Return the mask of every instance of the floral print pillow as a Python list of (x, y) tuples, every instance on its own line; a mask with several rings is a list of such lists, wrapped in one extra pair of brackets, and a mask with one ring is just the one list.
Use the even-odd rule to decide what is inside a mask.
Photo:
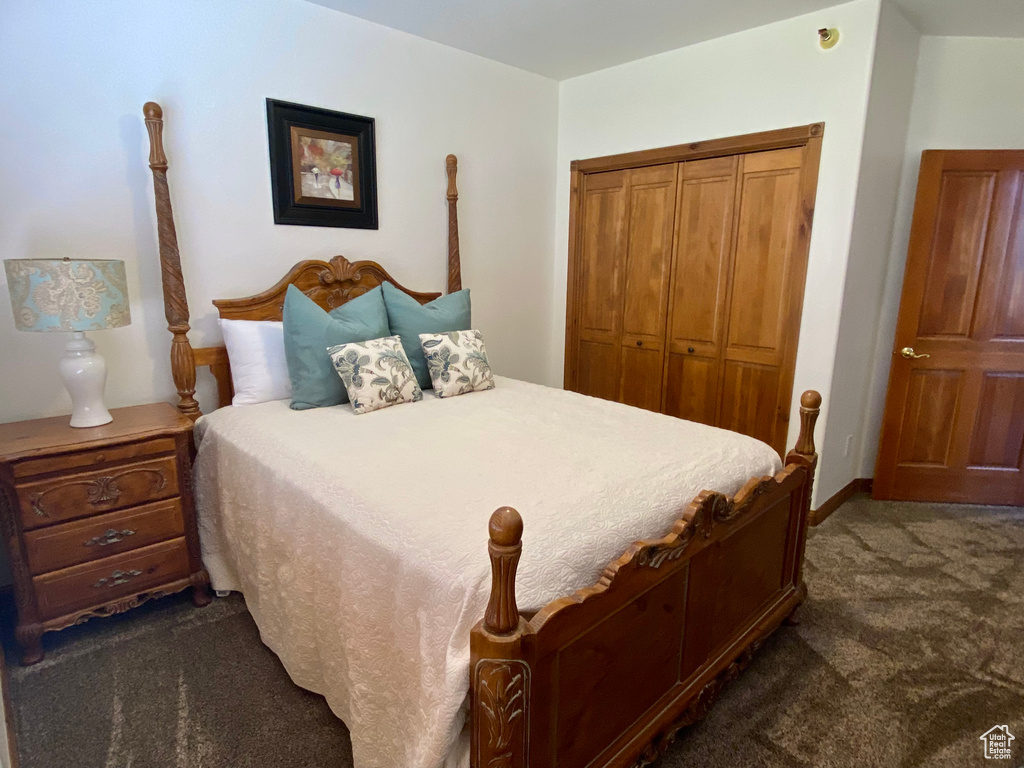
[(363, 414), (401, 403), (422, 400), (422, 393), (398, 335), (366, 341), (341, 344), (327, 349), (333, 365), (346, 388), (355, 414)]
[(442, 398), (455, 396), (471, 392), (493, 389), (495, 385), (494, 379), (487, 357), (482, 334), (477, 329), (433, 334), (420, 334), (420, 340), (435, 393)]

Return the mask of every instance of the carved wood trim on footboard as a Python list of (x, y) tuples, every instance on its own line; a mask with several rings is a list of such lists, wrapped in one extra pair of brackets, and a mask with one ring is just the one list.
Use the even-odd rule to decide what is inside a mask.
[(522, 520), (516, 511), (506, 507), (495, 512), (489, 525), (493, 591), (486, 615), (473, 631), (471, 671), (472, 766), (478, 768), (607, 768), (647, 764), (672, 742), (678, 730), (703, 718), (723, 687), (749, 663), (755, 651), (806, 597), (802, 568), (815, 459), (813, 431), (821, 396), (809, 390), (801, 400), (801, 436), (783, 471), (774, 477), (753, 478), (732, 498), (706, 490), (693, 500), (663, 539), (636, 541), (590, 587), (550, 603), (528, 620), (518, 614), (513, 580), (521, 549)]

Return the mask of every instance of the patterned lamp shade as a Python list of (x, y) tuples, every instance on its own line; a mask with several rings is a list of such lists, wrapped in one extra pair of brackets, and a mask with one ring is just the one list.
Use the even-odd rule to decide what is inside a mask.
[(92, 331), (126, 326), (131, 322), (124, 262), (117, 260), (80, 260), (66, 259), (13, 259), (4, 261), (16, 327), (23, 331)]

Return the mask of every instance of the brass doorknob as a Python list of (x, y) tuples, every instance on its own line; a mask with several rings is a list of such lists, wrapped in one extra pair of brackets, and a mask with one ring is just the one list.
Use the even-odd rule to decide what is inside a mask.
[(915, 359), (928, 358), (931, 356), (925, 353), (917, 354), (912, 347), (903, 347), (900, 352), (903, 358), (908, 359)]

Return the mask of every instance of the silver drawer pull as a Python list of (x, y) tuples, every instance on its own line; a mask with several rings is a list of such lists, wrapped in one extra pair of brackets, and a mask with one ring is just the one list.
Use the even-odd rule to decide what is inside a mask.
[(82, 544), (87, 547), (97, 546), (102, 547), (118, 543), (131, 536), (135, 535), (136, 531), (128, 529), (120, 530), (110, 529), (103, 534), (92, 538)]
[(112, 587), (127, 583), (131, 579), (142, 575), (142, 571), (133, 569), (129, 571), (116, 570), (109, 577), (101, 578), (91, 586), (97, 588)]

